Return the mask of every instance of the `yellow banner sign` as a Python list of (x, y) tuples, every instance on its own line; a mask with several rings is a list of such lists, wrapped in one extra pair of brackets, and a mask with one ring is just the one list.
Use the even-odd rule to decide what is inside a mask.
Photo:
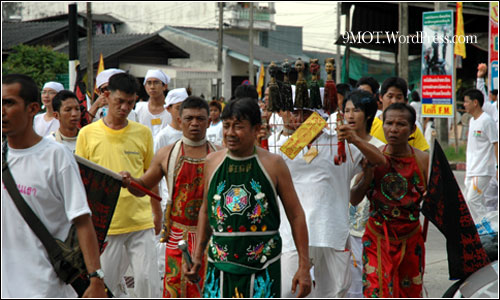
[(427, 104), (422, 104), (422, 114), (425, 115), (453, 116), (452, 111), (453, 113), (453, 106), (451, 105), (447, 105)]
[(285, 143), (280, 149), (280, 150), (292, 160), (297, 156), (300, 151), (312, 141), (322, 130), (327, 124), (326, 122), (318, 113), (314, 112), (295, 132)]

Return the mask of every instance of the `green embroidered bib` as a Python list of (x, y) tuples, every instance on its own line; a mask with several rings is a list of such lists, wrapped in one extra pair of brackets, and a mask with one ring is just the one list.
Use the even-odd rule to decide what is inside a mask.
[(215, 171), (209, 183), (208, 198), (208, 211), (209, 223), (213, 232), (212, 238), (209, 247), (209, 260), (215, 264), (221, 270), (237, 274), (250, 274), (263, 269), (280, 258), (281, 249), (281, 239), (279, 233), (280, 219), (276, 192), (272, 181), (258, 158), (257, 153), (252, 156), (240, 159), (227, 155), (223, 161)]

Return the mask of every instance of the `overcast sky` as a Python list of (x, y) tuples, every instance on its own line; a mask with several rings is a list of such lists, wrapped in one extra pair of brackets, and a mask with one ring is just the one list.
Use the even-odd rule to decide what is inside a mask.
[(316, 51), (329, 51), (334, 50), (334, 38), (336, 22), (336, 14), (337, 2), (294, 2), (287, 1), (283, 2), (275, 2), (276, 15), (275, 16), (275, 21), (277, 25), (303, 26), (303, 45), (304, 49)]

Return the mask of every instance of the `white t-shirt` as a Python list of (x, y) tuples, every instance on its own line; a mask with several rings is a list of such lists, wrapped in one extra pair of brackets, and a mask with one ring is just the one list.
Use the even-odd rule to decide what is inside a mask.
[[(8, 149), (7, 158), (12, 175), (24, 199), (55, 238), (65, 240), (71, 225), (70, 221), (82, 215), (91, 213), (87, 203), (86, 193), (80, 177), (79, 169), (73, 155), (66, 147), (44, 137), (39, 143), (28, 149)], [(59, 280), (49, 260), (46, 250), (19, 212), (4, 185), (2, 184), (2, 207), (1, 216), (2, 230), (1, 241), (2, 249), (1, 272), (2, 298), (7, 297), (32, 298), (48, 298), (77, 297), (73, 288)]]
[[(154, 139), (154, 149), (155, 155), (160, 148), (167, 146), (173, 143), (182, 138), (183, 134), (182, 131), (176, 129), (169, 125), (161, 130)], [(159, 188), (160, 192), (160, 195), (162, 199), (161, 204), (163, 212), (166, 206), (167, 201), (169, 197), (168, 188), (167, 183), (165, 177), (162, 177)]]
[(271, 133), (275, 133), (278, 132), (278, 133), (283, 130), (284, 121), (283, 120), (277, 113), (273, 113), (270, 118), (269, 120), (269, 124), (271, 131)]
[(161, 129), (165, 128), (167, 125), (171, 123), (172, 119), (171, 115), (167, 110), (163, 110), (162, 113), (154, 115), (149, 111), (148, 104), (150, 102), (138, 102), (136, 105), (135, 110), (137, 121), (138, 122), (150, 128), (152, 132), (153, 138), (159, 133)]
[(495, 122), (489, 117), (489, 115), (483, 112), (475, 121), (474, 117), (470, 119), (468, 137), (466, 157), (466, 177), (479, 176), (495, 176), (497, 163), (494, 151), (494, 146), (493, 144), (498, 142), (498, 133)]
[(208, 128), (206, 132), (206, 136), (207, 140), (217, 145), (222, 145), (223, 139), (223, 134), (222, 129), (223, 131), (222, 123), (223, 125), (222, 120), (219, 120), (219, 122), (215, 124), (211, 124), (209, 128)]
[[(349, 234), (349, 226), (348, 207), (350, 196), (350, 182), (353, 177), (362, 170), (360, 163), (362, 157), (361, 153), (354, 145), (350, 145), (354, 162), (352, 161), (346, 144), (347, 161), (338, 167), (334, 163), (334, 157), (337, 153), (337, 137), (329, 134), (324, 130), (322, 135), (311, 145), (318, 147), (318, 154), (309, 165), (303, 158), (308, 149), (304, 148), (292, 161), (278, 149), (289, 138), (283, 135), (279, 138), (272, 136), (269, 140), (269, 146), (270, 152), (277, 153), (283, 157), (290, 171), (297, 195), (305, 212), (309, 235), (309, 246), (333, 248), (337, 250), (344, 250)], [(296, 250), (290, 225), (286, 217), (283, 217), (280, 228), (280, 233), (283, 243), (283, 252)], [(286, 216), (281, 203), (281, 215)]]
[[(369, 217), (369, 209), (370, 205), (369, 201), (366, 196), (365, 196), (361, 202), (357, 206), (353, 206), (349, 204), (349, 211), (350, 233), (351, 235), (357, 237), (361, 238), (363, 236), (366, 224)], [(368, 142), (378, 148), (386, 144), (374, 137)], [(351, 187), (354, 186), (356, 177), (351, 180)]]
[(53, 132), (57, 131), (60, 125), (59, 121), (55, 118), (48, 122), (44, 120), (44, 115), (45, 117), (46, 113), (42, 113), (35, 116), (33, 126), (36, 133), (40, 136), (46, 136)]

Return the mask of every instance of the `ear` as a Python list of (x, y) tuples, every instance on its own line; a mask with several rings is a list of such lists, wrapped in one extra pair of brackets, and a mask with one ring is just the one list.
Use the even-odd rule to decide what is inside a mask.
[(411, 130), (410, 135), (414, 133), (415, 133), (415, 132), (417, 128), (416, 124), (414, 124), (412, 129)]
[(54, 114), (54, 117), (58, 120), (60, 120), (60, 113), (58, 111), (54, 111), (53, 116)]
[(36, 102), (32, 102), (28, 104), (27, 109), (28, 113), (33, 117), (41, 111), (40, 103)]
[(104, 91), (104, 95), (107, 99), (109, 97), (111, 92), (109, 90), (105, 90), (107, 91)]

